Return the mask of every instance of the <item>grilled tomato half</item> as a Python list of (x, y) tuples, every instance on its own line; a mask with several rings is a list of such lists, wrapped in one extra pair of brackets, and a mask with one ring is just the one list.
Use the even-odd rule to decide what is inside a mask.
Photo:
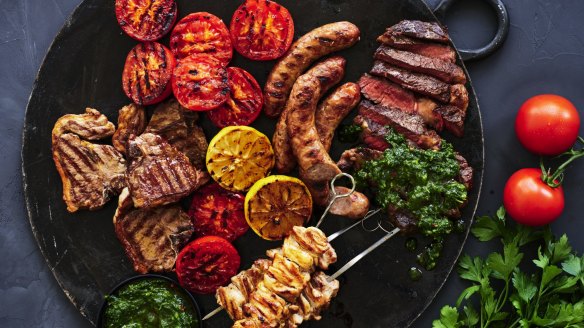
[(247, 0), (236, 10), (232, 18), (230, 26), (230, 32), (234, 47), (238, 53), (247, 58), (254, 60), (272, 60), (281, 57), (291, 46), (294, 35), (294, 23), (292, 17), (287, 9), (281, 5), (273, 1), (265, 0)]
[(139, 41), (154, 41), (159, 39), (168, 33), (176, 21), (177, 13), (177, 5), (175, 0), (115, 0), (115, 10), (117, 21), (124, 32), (131, 37)]
[(205, 236), (210, 235), (219, 236), (229, 241), (232, 241), (244, 234), (249, 228), (244, 215), (244, 203), (245, 197), (243, 194), (229, 191), (221, 187), (216, 183), (212, 183), (197, 191), (194, 196), (188, 213), (193, 222), (196, 236)]
[(220, 185), (226, 189), (239, 192), (248, 190), (256, 181), (267, 176), (270, 172), (274, 165), (275, 157), (270, 141), (265, 135), (251, 127), (243, 126), (230, 126), (223, 129), (210, 141), (206, 156), (206, 167), (212, 178)]
[(229, 63), (232, 57), (233, 49), (228, 29), (221, 19), (214, 15), (206, 12), (199, 12), (190, 14), (179, 21), (171, 33), (170, 44), (170, 48), (179, 60), (194, 54), (207, 54), (212, 56), (219, 60), (225, 66)]
[(227, 126), (244, 125), (249, 125), (256, 120), (260, 113), (263, 105), (263, 93), (258, 83), (252, 75), (243, 69), (236, 67), (228, 67), (227, 70), (230, 93), (226, 102), (214, 110), (207, 112), (209, 118), (216, 127), (223, 128)]
[(214, 109), (221, 105), (228, 99), (229, 93), (229, 88), (226, 68), (218, 59), (206, 54), (194, 54), (179, 61), (174, 71), (172, 78), (172, 89), (176, 98), (182, 106), (188, 109), (198, 111), (204, 111)]
[(250, 227), (261, 237), (268, 240), (278, 240), (287, 236), (291, 231), (294, 226), (301, 226), (308, 222), (311, 216), (313, 207), (312, 198), (308, 189), (302, 181), (296, 178), (282, 175), (272, 175), (256, 182), (250, 189), (246, 196), (244, 205), (245, 217)]
[(122, 81), (123, 89), (127, 96), (135, 103), (139, 105), (149, 105), (157, 103), (168, 97), (172, 93), (171, 83), (171, 79), (176, 63), (175, 59), (171, 51), (160, 43), (154, 42), (139, 43), (131, 50), (126, 59), (122, 77)]
[(183, 248), (178, 255), (176, 263), (176, 273), (178, 278), (179, 284), (194, 293), (207, 294), (215, 292), (217, 288), (228, 283), (231, 277), (237, 274), (240, 264), (240, 257), (236, 249), (232, 246), (230, 242), (223, 238), (215, 236), (206, 236), (193, 241)]

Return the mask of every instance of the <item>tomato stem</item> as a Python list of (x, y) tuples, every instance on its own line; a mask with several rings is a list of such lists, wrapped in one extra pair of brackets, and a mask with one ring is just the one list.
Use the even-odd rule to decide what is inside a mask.
[[(570, 157), (562, 164), (552, 173), (550, 168), (546, 169), (543, 162), (543, 157), (540, 161), (540, 165), (542, 172), (542, 180), (548, 185), (553, 188), (555, 188), (561, 185), (564, 177), (564, 173), (568, 166), (570, 164), (577, 159), (584, 156), (584, 147), (577, 149), (574, 147), (568, 151), (558, 156), (559, 157), (566, 156)], [(584, 138), (580, 136), (578, 138), (578, 142), (584, 146)]]

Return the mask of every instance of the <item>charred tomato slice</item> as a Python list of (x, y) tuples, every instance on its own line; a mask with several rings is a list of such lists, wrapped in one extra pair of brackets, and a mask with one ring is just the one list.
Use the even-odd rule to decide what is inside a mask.
[(226, 101), (229, 95), (229, 89), (226, 69), (220, 61), (209, 55), (205, 54), (194, 54), (179, 61), (174, 71), (172, 78), (172, 88), (175, 96), (181, 105), (188, 109), (196, 111), (203, 111), (215, 109)]
[(217, 288), (228, 283), (231, 277), (237, 274), (240, 264), (240, 257), (237, 251), (228, 241), (223, 238), (215, 236), (207, 236), (195, 240), (190, 243), (181, 250), (177, 258), (176, 265), (176, 272), (180, 285), (195, 293), (206, 294), (215, 292)]
[(197, 191), (194, 196), (188, 213), (192, 220), (195, 228), (195, 234), (198, 236), (205, 236), (212, 235), (222, 237), (231, 242), (245, 233), (249, 227), (245, 219), (244, 210), (244, 203), (245, 197), (243, 194), (230, 191), (224, 189), (214, 182)]
[(169, 32), (176, 20), (177, 14), (177, 6), (175, 0), (115, 0), (115, 9), (116, 17), (120, 26), (125, 33), (136, 40), (143, 41), (154, 41), (160, 39)]
[(228, 29), (221, 19), (216, 16), (206, 12), (199, 12), (190, 14), (179, 21), (171, 33), (170, 43), (170, 47), (178, 60), (189, 56), (193, 54), (208, 54), (216, 58), (222, 62), (226, 67), (232, 57), (233, 49)]
[(229, 97), (226, 102), (214, 110), (207, 112), (209, 118), (217, 128), (223, 128), (227, 126), (242, 125), (250, 125), (259, 115), (263, 105), (263, 96), (261, 88), (253, 76), (243, 69), (236, 67), (227, 68), (229, 86), (230, 92)]
[(135, 103), (141, 105), (148, 105), (157, 103), (163, 100), (169, 96), (172, 90), (171, 85), (171, 79), (176, 63), (172, 52), (164, 46), (156, 42), (147, 42), (136, 45), (129, 53), (126, 59), (122, 77), (122, 81), (123, 89), (127, 96)]
[(234, 47), (241, 55), (253, 60), (272, 60), (280, 57), (289, 49), (293, 39), (294, 33), (294, 25), (292, 17), (287, 9), (281, 5), (273, 1), (265, 0), (247, 0), (236, 10), (232, 18), (230, 26), (230, 31)]

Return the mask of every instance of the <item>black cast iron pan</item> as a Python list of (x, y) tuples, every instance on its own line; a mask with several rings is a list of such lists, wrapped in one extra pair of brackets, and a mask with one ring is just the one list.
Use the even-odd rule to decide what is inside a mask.
[[(82, 211), (74, 214), (68, 213), (62, 200), (62, 185), (51, 156), (51, 130), (58, 117), (68, 113), (82, 113), (86, 107), (95, 107), (116, 123), (118, 109), (129, 102), (121, 89), (121, 74), (126, 55), (136, 42), (122, 33), (115, 18), (112, 0), (85, 0), (67, 21), (53, 43), (39, 72), (27, 109), (24, 129), (22, 154), (25, 198), (32, 230), (52, 272), (67, 296), (88, 320), (95, 323), (104, 295), (123, 280), (135, 275), (114, 233), (112, 218), (116, 205), (114, 200), (97, 212)], [(462, 249), (478, 202), (481, 187), (484, 157), (481, 118), (476, 96), (469, 79), (470, 102), (464, 138), (460, 139), (444, 134), (475, 168), (474, 184), (464, 216), (467, 223), (466, 232), (448, 237), (442, 259), (435, 270), (424, 273), (421, 281), (413, 282), (408, 276), (408, 269), (415, 265), (415, 253), (406, 252), (403, 237), (397, 237), (378, 249), (341, 277), (341, 290), (321, 321), (305, 323), (304, 327), (405, 327), (410, 325), (430, 303), (446, 280)], [(437, 20), (432, 11), (422, 0), (305, 0), (299, 1), (281, 0), (293, 15), (297, 37), (325, 23), (343, 20), (354, 22), (362, 31), (361, 41), (354, 47), (340, 53), (348, 59), (346, 81), (355, 81), (372, 66), (372, 53), (377, 46), (375, 39), (386, 27), (404, 19)], [(356, 229), (333, 242), (339, 256), (339, 263), (332, 272), (380, 237), (379, 233), (369, 233)], [(180, 18), (195, 11), (208, 11), (229, 22), (232, 14), (239, 4), (239, 0), (207, 1), (178, 0)], [(246, 268), (267, 249), (281, 244), (261, 240), (251, 231), (234, 243), (242, 257), (242, 268)], [(489, 0), (497, 10), (499, 17), (499, 31), (494, 41), (483, 49), (460, 52), (459, 60), (480, 58), (491, 53), (503, 42), (508, 28), (508, 19), (503, 5), (497, 0)], [(263, 86), (273, 62), (252, 62), (236, 55), (231, 65), (241, 67), (252, 73)], [(324, 232), (331, 233), (349, 224), (348, 219), (328, 218), (323, 226)], [(194, 295), (204, 314), (216, 307), (214, 297)], [(268, 135), (273, 133), (275, 121), (262, 117), (253, 125)], [(232, 323), (224, 313), (205, 323), (209, 327), (227, 327)], [(332, 156), (336, 159), (349, 145), (334, 141)], [(206, 120), (203, 124), (208, 139), (218, 131)], [(453, 0), (444, 0), (436, 10), (442, 15)]]

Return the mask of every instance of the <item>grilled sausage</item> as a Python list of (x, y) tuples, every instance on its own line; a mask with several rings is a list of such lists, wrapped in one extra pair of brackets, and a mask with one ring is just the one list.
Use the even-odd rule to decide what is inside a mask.
[(357, 26), (349, 22), (344, 21), (329, 24), (319, 27), (309, 32), (296, 41), (292, 46), (290, 50), (273, 68), (268, 77), (264, 90), (264, 110), (266, 114), (271, 117), (275, 117), (279, 115), (284, 108), (293, 85), (297, 79), (313, 62), (322, 57), (333, 52), (347, 48), (353, 45), (359, 40), (360, 32)]
[(333, 85), (341, 79), (344, 72), (345, 60), (340, 57), (333, 57), (322, 62), (318, 65), (325, 69), (315, 69), (299, 77), (292, 90), (287, 105), (288, 112), (286, 121), (288, 133), (293, 152), (306, 180), (313, 181), (329, 181), (341, 171), (332, 160), (320, 141), (315, 125), (315, 114), (318, 101), (324, 92), (327, 86)]
[[(354, 219), (363, 218), (368, 212), (370, 203), (368, 198), (363, 194), (359, 192), (355, 191), (350, 196), (337, 199), (333, 204), (330, 209), (330, 213), (336, 215), (352, 218)], [(335, 187), (336, 194), (344, 194), (350, 191), (347, 187)]]
[[(305, 75), (309, 79), (316, 81), (319, 91), (310, 95), (306, 95), (302, 94), (301, 85), (294, 86), (296, 93), (302, 96), (307, 96), (304, 99), (313, 103), (314, 107), (324, 93), (341, 80), (343, 75), (346, 61), (343, 57), (332, 57), (314, 65)], [(272, 139), (272, 143), (275, 154), (275, 164), (276, 168), (279, 173), (287, 173), (294, 169), (297, 162), (291, 146), (290, 138), (288, 132), (287, 121), (290, 111), (299, 103), (296, 101), (289, 101), (278, 122)]]
[(335, 130), (348, 113), (355, 107), (360, 100), (360, 88), (358, 84), (350, 82), (337, 88), (331, 95), (324, 99), (317, 109), (315, 119), (315, 125), (322, 144), (327, 152), (330, 150), (334, 133)]

